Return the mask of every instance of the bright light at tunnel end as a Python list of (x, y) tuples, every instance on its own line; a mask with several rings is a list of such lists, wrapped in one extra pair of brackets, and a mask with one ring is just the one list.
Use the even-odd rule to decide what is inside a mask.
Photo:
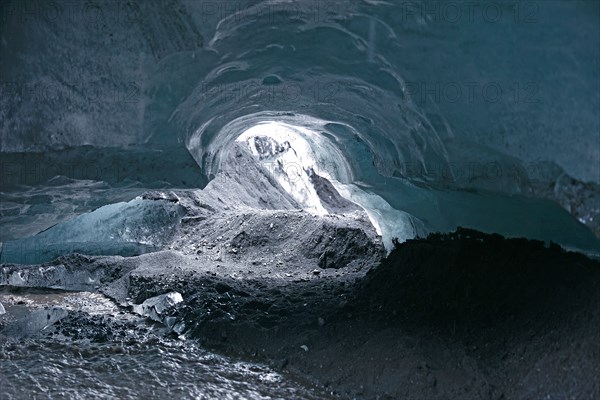
[(402, 211), (393, 209), (384, 199), (377, 195), (361, 189), (351, 181), (347, 180), (352, 174), (347, 160), (342, 156), (342, 152), (320, 132), (312, 127), (300, 126), (280, 121), (266, 120), (258, 123), (245, 130), (236, 138), (235, 142), (247, 144), (251, 152), (277, 181), (306, 211), (316, 215), (324, 215), (328, 214), (311, 181), (311, 174), (316, 174), (328, 180), (342, 197), (360, 206), (367, 214), (378, 235), (382, 236), (385, 246), (390, 252), (393, 247), (392, 239), (396, 238), (401, 242), (415, 237), (417, 233), (414, 228), (414, 224), (410, 216)]

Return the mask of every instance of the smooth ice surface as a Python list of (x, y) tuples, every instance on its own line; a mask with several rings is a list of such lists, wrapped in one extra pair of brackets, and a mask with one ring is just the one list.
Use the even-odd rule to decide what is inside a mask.
[(160, 247), (171, 237), (179, 223), (180, 213), (178, 205), (162, 200), (146, 200), (137, 198), (129, 202), (122, 202), (101, 207), (94, 211), (60, 223), (36, 235), (3, 243), (1, 257), (2, 262), (19, 263), (38, 263), (50, 260), (60, 255), (75, 252), (86, 254), (131, 255), (143, 253)]

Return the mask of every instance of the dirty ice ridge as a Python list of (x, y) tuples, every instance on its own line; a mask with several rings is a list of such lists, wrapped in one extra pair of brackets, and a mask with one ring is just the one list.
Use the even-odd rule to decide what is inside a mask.
[(247, 128), (235, 141), (246, 143), (250, 151), (282, 188), (292, 196), (307, 212), (320, 216), (328, 214), (320, 196), (313, 183), (316, 175), (329, 181), (343, 198), (361, 207), (367, 214), (378, 235), (382, 236), (387, 251), (392, 249), (392, 238), (398, 238), (401, 242), (416, 237), (414, 224), (405, 212), (393, 209), (384, 199), (373, 193), (368, 193), (351, 182), (344, 183), (351, 174), (345, 160), (340, 160), (339, 154), (330, 153), (336, 147), (316, 131), (304, 126), (299, 126), (277, 121), (266, 121)]
[(321, 172), (310, 145), (291, 128), (284, 124), (270, 122), (257, 125), (247, 130), (238, 137), (237, 142), (246, 142), (251, 152), (260, 162), (283, 189), (308, 212), (315, 215), (326, 216), (328, 212), (324, 207), (316, 190), (311, 181), (311, 175)]

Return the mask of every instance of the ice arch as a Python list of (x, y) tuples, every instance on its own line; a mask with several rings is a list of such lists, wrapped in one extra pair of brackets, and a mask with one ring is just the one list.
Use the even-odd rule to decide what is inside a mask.
[[(432, 232), (453, 230), (460, 225), (490, 233), (498, 233), (511, 237), (524, 237), (558, 243), (566, 247), (596, 254), (600, 252), (599, 240), (584, 226), (553, 202), (490, 190), (462, 190), (455, 188), (438, 188), (430, 186), (425, 182), (413, 181), (407, 178), (383, 175), (376, 166), (374, 160), (377, 156), (367, 137), (350, 125), (299, 114), (272, 111), (252, 114), (237, 118), (216, 131), (210, 129), (210, 120), (189, 137), (188, 148), (200, 165), (213, 176), (219, 171), (222, 161), (233, 143), (246, 142), (254, 155), (271, 168), (280, 165), (275, 172), (279, 183), (308, 210), (317, 213), (324, 213), (309, 185), (309, 174), (316, 173), (329, 180), (341, 195), (365, 209), (388, 249), (391, 249), (393, 237), (403, 241)], [(288, 174), (292, 169), (295, 175), (293, 185)]]
[(382, 235), (387, 249), (392, 249), (392, 237), (403, 241), (415, 237), (419, 232), (416, 227), (423, 224), (403, 211), (393, 209), (384, 199), (373, 193), (369, 193), (353, 182), (354, 175), (350, 164), (344, 154), (326, 137), (311, 129), (282, 122), (266, 121), (251, 127), (243, 132), (235, 141), (246, 143), (253, 154), (275, 178), (280, 185), (300, 204), (304, 206), (307, 211), (322, 215), (327, 213), (313, 185), (311, 176), (315, 174), (328, 180), (343, 197), (362, 207), (367, 213), (378, 234)]

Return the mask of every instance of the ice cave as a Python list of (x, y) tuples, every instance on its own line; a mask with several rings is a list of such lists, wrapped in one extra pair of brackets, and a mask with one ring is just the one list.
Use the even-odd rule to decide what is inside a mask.
[(4, 0), (0, 12), (0, 398), (133, 399), (463, 399), (467, 400), (600, 399), (600, 130), (600, 3), (595, 0), (410, 0)]

